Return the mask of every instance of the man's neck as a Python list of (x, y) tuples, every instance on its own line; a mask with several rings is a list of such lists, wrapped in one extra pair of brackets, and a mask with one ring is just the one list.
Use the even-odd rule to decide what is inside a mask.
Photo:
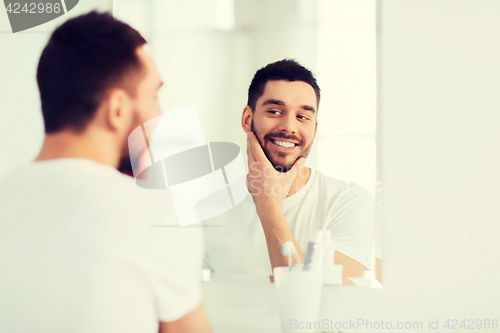
[(307, 167), (303, 167), (302, 169), (297, 176), (291, 186), (287, 196), (288, 197), (296, 193), (302, 189), (309, 179), (311, 174), (311, 169)]
[(117, 167), (119, 162), (119, 156), (113, 149), (109, 149), (109, 146), (112, 145), (112, 139), (103, 135), (99, 135), (96, 131), (88, 130), (82, 133), (76, 133), (72, 131), (65, 130), (51, 134), (46, 134), (41, 150), (35, 160), (39, 161), (62, 158), (85, 158), (103, 164)]

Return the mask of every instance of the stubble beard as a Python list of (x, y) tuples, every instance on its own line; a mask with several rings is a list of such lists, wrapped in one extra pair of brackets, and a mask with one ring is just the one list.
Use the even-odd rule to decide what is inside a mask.
[[(120, 156), (119, 164), (117, 168), (121, 173), (134, 177), (133, 168), (128, 146), (128, 138), (131, 132), (136, 128), (141, 125), (138, 114), (138, 110), (133, 110), (133, 118), (132, 123), (122, 144)], [(134, 161), (134, 164), (137, 165), (137, 161)]]
[[(278, 172), (284, 173), (290, 170), (298, 159), (302, 157), (306, 158), (309, 154), (312, 142), (306, 147), (304, 147), (304, 140), (297, 137), (293, 135), (287, 135), (283, 133), (279, 132), (275, 133), (269, 133), (264, 135), (262, 143), (257, 132), (255, 128), (253, 118), (251, 124), (251, 130), (256, 136), (259, 143), (262, 148), (265, 155), (270, 162), (273, 166)], [(294, 140), (299, 142), (299, 146), (295, 146), (303, 152), (295, 159), (289, 164), (284, 164), (274, 159), (273, 155), (266, 146), (265, 143), (270, 142), (270, 137)], [(274, 152), (284, 161), (289, 153)]]

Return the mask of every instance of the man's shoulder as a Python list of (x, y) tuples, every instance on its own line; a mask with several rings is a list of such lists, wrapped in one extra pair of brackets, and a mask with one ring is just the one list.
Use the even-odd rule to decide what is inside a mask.
[(166, 223), (178, 225), (175, 208), (169, 195), (168, 191), (144, 189), (138, 186), (134, 178), (123, 174), (112, 167), (85, 160), (68, 159), (64, 161), (52, 161), (31, 163), (18, 167), (0, 180), (0, 206), (8, 208), (0, 211), (0, 215), (13, 216), (20, 214), (18, 219), (25, 218), (33, 218), (33, 214), (21, 214), (24, 207), (30, 207), (30, 212), (37, 212), (44, 216), (66, 215), (81, 218), (86, 216), (95, 220), (106, 221), (113, 227), (122, 228), (126, 225), (134, 226), (151, 225)]
[(112, 167), (100, 164), (89, 160), (81, 159), (71, 159), (62, 159), (28, 163), (17, 167), (0, 179), (0, 195), (16, 196), (18, 194), (29, 193), (31, 197), (38, 193), (40, 196), (49, 196), (64, 193), (68, 195), (75, 194), (82, 198), (86, 196), (91, 197), (105, 195), (112, 195), (115, 193), (133, 193), (136, 186), (133, 178), (122, 174)]

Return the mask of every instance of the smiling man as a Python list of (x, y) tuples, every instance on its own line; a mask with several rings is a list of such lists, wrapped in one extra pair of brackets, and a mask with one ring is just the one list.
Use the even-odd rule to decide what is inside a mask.
[[(319, 88), (314, 82), (315, 88), (306, 82), (300, 81), (273, 80), (266, 83), (260, 97), (256, 100), (257, 95), (260, 91), (259, 87), (251, 87), (252, 93), (251, 99), (244, 110), (242, 124), (246, 132), (252, 131), (257, 136), (267, 158), (278, 171), (285, 172), (289, 170), (297, 159), (308, 156), (317, 128), (316, 113), (319, 94)], [(256, 112), (259, 116), (253, 117)], [(247, 127), (250, 122), (250, 129)]]
[(249, 193), (246, 199), (231, 210), (210, 220), (206, 224), (220, 224), (225, 228), (205, 228), (206, 264), (218, 277), (245, 274), (267, 276), (272, 275), (272, 268), (287, 265), (287, 258), (281, 254), (281, 244), (292, 241), (303, 263), (308, 242), (312, 240), (316, 231), (326, 225), (331, 232), (336, 249), (334, 263), (343, 265), (343, 284), (353, 284), (346, 277), (360, 277), (365, 269), (370, 267), (373, 239), (373, 197), (358, 185), (333, 179), (304, 165), (316, 135), (320, 90), (313, 75), (309, 70), (292, 60), (282, 60), (268, 65), (256, 72), (248, 92), (248, 101), (242, 113), (242, 128), (247, 134), (247, 150), (249, 171), (246, 181)]

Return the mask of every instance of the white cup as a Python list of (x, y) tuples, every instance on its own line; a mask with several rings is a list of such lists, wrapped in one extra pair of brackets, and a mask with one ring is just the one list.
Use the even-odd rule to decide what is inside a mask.
[(281, 325), (283, 332), (306, 332), (311, 333), (320, 331), (321, 325), (319, 321), (319, 313), (323, 280), (323, 272), (319, 270), (302, 271), (302, 267), (293, 267), (291, 271), (286, 267), (276, 267), (274, 270), (274, 282), (276, 291), (278, 308), (281, 320)]

